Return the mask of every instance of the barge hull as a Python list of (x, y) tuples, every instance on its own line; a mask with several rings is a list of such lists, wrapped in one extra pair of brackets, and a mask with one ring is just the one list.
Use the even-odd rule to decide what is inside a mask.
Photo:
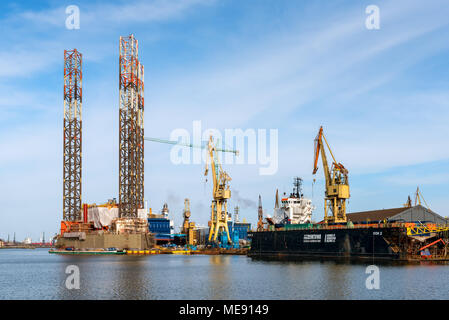
[(405, 229), (400, 227), (386, 227), (384, 228), (324, 229), (313, 229), (251, 232), (250, 236), (252, 240), (251, 248), (247, 255), (251, 257), (284, 258), (301, 258), (308, 259), (319, 258), (342, 259), (355, 259), (404, 260), (408, 259), (399, 245), (406, 236)]

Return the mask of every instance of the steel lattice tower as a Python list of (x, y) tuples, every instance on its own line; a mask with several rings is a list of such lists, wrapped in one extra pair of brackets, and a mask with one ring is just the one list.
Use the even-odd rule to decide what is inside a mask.
[(63, 149), (64, 153), (63, 160), (63, 219), (66, 221), (81, 221), (81, 194), (82, 154), (82, 54), (75, 49), (74, 50), (64, 50), (64, 142)]
[(144, 202), (144, 125), (143, 121), (144, 113), (144, 69), (138, 59), (138, 42), (133, 35), (126, 37), (120, 37), (120, 55), (119, 62), (120, 66), (119, 85), (119, 104), (120, 108), (119, 113), (119, 217), (137, 217), (137, 209), (143, 208)]

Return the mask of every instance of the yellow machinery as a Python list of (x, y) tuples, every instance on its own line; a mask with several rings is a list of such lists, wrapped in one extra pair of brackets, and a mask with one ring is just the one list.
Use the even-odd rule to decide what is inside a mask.
[(229, 217), (227, 211), (227, 199), (231, 198), (231, 193), (228, 182), (232, 179), (222, 168), (216, 153), (216, 150), (214, 145), (212, 136), (210, 136), (208, 146), (209, 159), (206, 163), (206, 167), (204, 175), (207, 176), (209, 168), (209, 161), (212, 170), (213, 186), (213, 198), (211, 208), (211, 223), (208, 241), (212, 240), (216, 242), (219, 232), (223, 230), (226, 232), (227, 238), (229, 243), (232, 243), (229, 233), (228, 226)]
[(415, 195), (415, 206), (417, 205), (421, 205), (421, 199), (422, 199), (425, 205), (429, 210), (430, 208), (424, 198), (419, 188), (419, 186), (418, 185)]
[[(334, 157), (327, 141), (323, 133), (323, 129), (321, 125), (317, 137), (315, 138), (314, 165), (313, 174), (316, 174), (318, 167), (318, 162), (319, 154), (321, 153), (326, 186), (325, 189), (325, 195), (324, 208), (325, 210), (324, 223), (347, 223), (346, 212), (346, 201), (350, 196), (348, 178), (348, 171), (342, 164), (337, 162)], [(333, 159), (331, 170), (329, 168), (324, 148), (323, 139)]]
[(189, 220), (191, 215), (190, 208), (190, 203), (189, 199), (186, 198), (184, 202), (185, 208), (184, 207), (183, 217), (184, 219), (183, 224), (183, 228), (182, 233), (186, 234), (188, 233), (189, 225), (190, 221)]
[(184, 202), (185, 206), (183, 214), (184, 220), (183, 222), (182, 233), (186, 235), (186, 244), (192, 245), (196, 244), (197, 239), (196, 238), (195, 227), (195, 223), (190, 221), (189, 219), (191, 215), (190, 207), (190, 203), (189, 199), (186, 198)]
[(210, 162), (212, 171), (213, 185), (213, 197), (211, 209), (211, 216), (209, 237), (209, 241), (213, 240), (216, 243), (219, 232), (224, 229), (227, 235), (228, 242), (232, 242), (229, 235), (228, 225), (227, 200), (231, 197), (231, 193), (228, 182), (232, 180), (229, 175), (223, 170), (217, 156), (217, 152), (231, 152), (238, 156), (238, 151), (236, 150), (223, 149), (215, 147), (212, 136), (210, 136), (207, 146), (199, 146), (187, 143), (145, 137), (145, 140), (176, 145), (180, 145), (193, 148), (207, 149), (208, 153), (208, 157), (206, 161), (206, 169), (204, 175), (207, 176)]
[(405, 204), (402, 205), (407, 208), (411, 208), (412, 206), (412, 201), (410, 197), (409, 195), (407, 201)]
[(442, 225), (433, 225), (421, 224), (423, 225), (418, 225), (407, 227), (407, 235), (412, 236), (417, 236), (424, 235), (432, 233), (436, 233), (449, 231), (449, 227)]
[(98, 207), (102, 207), (110, 209), (111, 208), (117, 208), (118, 206), (118, 205), (115, 198), (114, 199), (110, 199), (105, 203), (97, 205), (96, 203), (91, 204), (87, 204), (88, 209), (89, 208)]
[[(426, 208), (430, 210), (430, 208), (424, 198), (418, 186), (416, 190), (415, 195), (414, 206), (421, 205), (421, 199), (422, 199), (426, 207)], [(412, 201), (410, 196), (408, 196), (408, 200), (407, 201), (404, 205), (404, 207), (409, 208), (413, 207), (412, 206)]]

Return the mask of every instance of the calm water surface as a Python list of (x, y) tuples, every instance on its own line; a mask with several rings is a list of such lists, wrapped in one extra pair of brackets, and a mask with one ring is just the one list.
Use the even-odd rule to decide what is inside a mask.
[[(449, 265), (380, 265), (380, 290), (368, 290), (364, 284), (368, 275), (365, 271), (368, 264), (357, 264), (326, 262), (292, 262), (258, 261), (242, 256), (212, 256), (196, 255), (192, 256), (170, 255), (140, 256), (72, 256), (50, 255), (47, 249), (26, 250), (22, 249), (0, 249), (0, 299), (218, 299), (390, 299), (449, 299)], [(68, 290), (64, 284), (68, 276), (65, 272), (68, 265), (78, 265), (80, 272), (80, 290)]]

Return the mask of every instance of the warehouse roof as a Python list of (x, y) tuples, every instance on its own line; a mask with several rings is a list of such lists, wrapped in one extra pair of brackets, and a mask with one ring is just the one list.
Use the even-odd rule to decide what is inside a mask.
[(431, 222), (441, 224), (446, 224), (447, 220), (441, 216), (429, 209), (425, 208), (420, 205), (412, 207), (405, 207), (388, 209), (368, 211), (361, 212), (347, 213), (347, 218), (354, 223), (371, 221), (369, 222), (381, 222), (387, 220), (390, 222), (394, 221), (403, 222)]
[(347, 213), (347, 218), (353, 222), (379, 221), (382, 221), (398, 214), (410, 208), (403, 207), (401, 208), (397, 208), (377, 210), (358, 212), (351, 213)]

